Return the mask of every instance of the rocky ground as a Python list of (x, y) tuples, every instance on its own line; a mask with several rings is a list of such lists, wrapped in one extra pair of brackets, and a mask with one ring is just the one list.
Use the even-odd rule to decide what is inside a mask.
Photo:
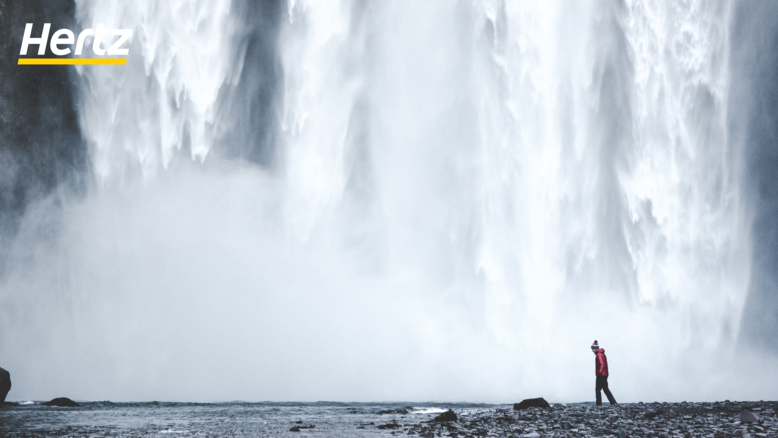
[(469, 414), (464, 412), (458, 413), (456, 421), (432, 421), (415, 424), (403, 424), (399, 422), (377, 425), (382, 429), (393, 429), (393, 435), (403, 434), (430, 437), (448, 436), (453, 437), (523, 437), (527, 438), (550, 437), (617, 436), (621, 438), (633, 436), (652, 438), (708, 437), (715, 438), (736, 437), (749, 438), (778, 437), (778, 402), (725, 402), (710, 403), (677, 403), (627, 404), (598, 407), (591, 405), (554, 405), (548, 408), (531, 408), (519, 411), (505, 409)]

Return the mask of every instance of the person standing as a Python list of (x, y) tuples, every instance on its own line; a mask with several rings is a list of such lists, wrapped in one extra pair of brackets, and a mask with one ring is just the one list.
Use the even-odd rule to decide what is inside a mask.
[(591, 347), (592, 351), (595, 355), (596, 387), (596, 405), (601, 407), (602, 403), (601, 390), (604, 391), (611, 405), (616, 405), (617, 403), (609, 389), (607, 380), (609, 375), (607, 360), (604, 349), (601, 349), (596, 339)]

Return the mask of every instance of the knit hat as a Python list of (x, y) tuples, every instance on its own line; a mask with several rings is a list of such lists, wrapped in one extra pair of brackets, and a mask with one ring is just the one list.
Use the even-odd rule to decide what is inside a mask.
[(591, 347), (592, 349), (599, 350), (600, 348), (597, 340), (595, 340)]

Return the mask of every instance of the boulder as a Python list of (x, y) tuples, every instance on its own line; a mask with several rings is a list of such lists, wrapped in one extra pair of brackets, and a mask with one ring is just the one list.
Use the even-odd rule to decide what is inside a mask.
[(515, 403), (513, 407), (514, 410), (522, 410), (527, 409), (533, 407), (546, 408), (550, 407), (549, 403), (542, 398), (535, 398), (533, 399), (526, 399), (519, 403)]
[(442, 413), (435, 417), (434, 421), (436, 422), (457, 421), (458, 417), (457, 416), (452, 410), (449, 410), (443, 413)]
[(47, 406), (70, 407), (77, 407), (81, 406), (81, 405), (68, 398), (64, 397), (59, 397), (47, 402), (41, 404)]
[(760, 421), (760, 417), (758, 414), (748, 411), (743, 411), (742, 413), (741, 411), (740, 419), (742, 423), (756, 423)]
[(6, 396), (11, 388), (11, 383), (10, 374), (7, 370), (0, 368), (0, 405), (2, 405), (5, 401)]

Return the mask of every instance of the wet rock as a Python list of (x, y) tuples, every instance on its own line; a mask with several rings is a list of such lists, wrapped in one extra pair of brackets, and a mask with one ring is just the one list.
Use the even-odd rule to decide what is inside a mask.
[(0, 405), (4, 402), (7, 395), (11, 388), (11, 383), (10, 374), (7, 370), (0, 368)]
[(293, 432), (299, 432), (303, 429), (310, 429), (315, 428), (315, 425), (309, 425), (307, 426), (294, 426), (288, 431)]
[(437, 422), (457, 421), (457, 415), (451, 410), (449, 410), (443, 413), (442, 413), (435, 417), (434, 421)]
[(413, 406), (407, 406), (403, 408), (393, 409), (384, 409), (386, 410), (376, 412), (376, 414), (381, 415), (393, 414), (400, 415), (405, 415), (412, 410), (413, 410)]
[(532, 407), (545, 408), (550, 407), (549, 403), (542, 398), (536, 398), (532, 399), (526, 399), (519, 403), (514, 404), (513, 410), (522, 410), (527, 409)]
[(47, 406), (70, 407), (77, 407), (81, 406), (81, 405), (68, 398), (64, 397), (59, 397), (41, 404)]
[(378, 425), (377, 428), (380, 429), (397, 429), (401, 427), (401, 425), (397, 423), (386, 423), (388, 424)]
[(741, 422), (746, 423), (755, 423), (760, 421), (760, 416), (757, 414), (753, 412), (748, 411), (745, 411), (741, 412), (740, 417)]

